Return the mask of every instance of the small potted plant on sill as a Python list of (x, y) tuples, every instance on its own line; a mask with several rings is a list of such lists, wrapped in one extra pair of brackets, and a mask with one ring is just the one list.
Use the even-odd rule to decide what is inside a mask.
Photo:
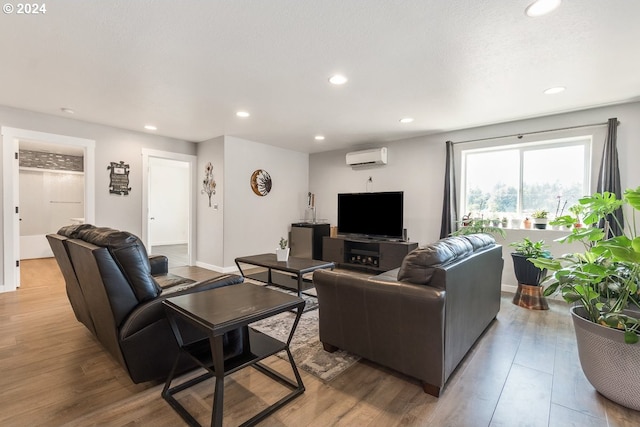
[(533, 220), (533, 224), (536, 229), (546, 229), (548, 221), (548, 211), (544, 210), (545, 209), (541, 209), (533, 212), (532, 215)]
[(569, 211), (574, 214), (573, 221), (573, 226), (574, 228), (578, 228), (582, 227), (581, 217), (585, 211), (585, 207), (583, 205), (577, 204), (570, 207)]
[(276, 255), (277, 261), (281, 262), (286, 262), (288, 259), (290, 248), (286, 245), (288, 245), (288, 240), (287, 240), (282, 237), (281, 238), (279, 244), (279, 248), (276, 249)]
[(506, 235), (504, 229), (496, 226), (491, 226), (491, 221), (486, 219), (480, 218), (469, 218), (465, 215), (459, 229), (452, 233), (452, 235), (468, 235), (472, 234), (483, 233), (495, 235), (495, 234), (500, 235), (503, 239)]
[[(570, 234), (557, 240), (561, 242), (582, 242), (586, 251), (566, 255), (552, 260), (539, 258), (532, 261), (538, 268), (546, 268), (553, 273), (544, 280), (549, 284), (543, 294), (548, 295), (558, 292), (571, 306), (570, 311), (574, 326), (580, 362), (586, 377), (598, 392), (617, 403), (636, 410), (640, 410), (640, 372), (636, 369), (640, 355), (640, 344), (638, 334), (640, 327), (639, 295), (640, 273), (640, 238), (636, 230), (636, 215), (640, 208), (640, 188), (625, 190), (623, 201), (607, 191), (579, 199), (579, 209), (568, 209), (575, 215), (582, 215), (583, 227), (574, 227)], [(611, 214), (624, 205), (632, 207), (624, 213), (632, 216), (621, 236), (614, 236), (610, 229), (609, 219), (618, 220)], [(556, 225), (569, 226), (575, 224), (575, 216), (567, 215), (553, 221)], [(603, 228), (597, 227), (602, 220)]]

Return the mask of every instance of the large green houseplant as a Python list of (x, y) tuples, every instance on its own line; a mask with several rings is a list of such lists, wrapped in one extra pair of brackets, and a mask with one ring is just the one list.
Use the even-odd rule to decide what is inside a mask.
[[(640, 208), (640, 186), (636, 190), (625, 190), (623, 201), (610, 192), (598, 193), (578, 200), (584, 209), (583, 227), (573, 228), (571, 234), (558, 240), (570, 242), (578, 241), (583, 243), (585, 252), (569, 254), (553, 259), (540, 258), (531, 261), (540, 268), (545, 268), (556, 273), (548, 277), (550, 281), (545, 291), (546, 296), (559, 292), (568, 303), (579, 303), (585, 310), (590, 321), (625, 331), (625, 340), (629, 343), (637, 343), (640, 319), (623, 311), (631, 305), (640, 308), (638, 304), (638, 285), (640, 281), (640, 237), (637, 237), (635, 215), (622, 236), (612, 236), (607, 218), (616, 218), (609, 215), (626, 204), (632, 206), (634, 215)], [(552, 221), (553, 225), (569, 226), (574, 224), (575, 218), (571, 216), (564, 216)], [(596, 227), (601, 220), (605, 223), (603, 228)]]
[[(584, 246), (584, 251), (550, 259), (539, 258), (531, 261), (537, 266), (553, 273), (542, 282), (548, 284), (543, 294), (547, 296), (559, 291), (567, 303), (572, 303), (571, 313), (574, 324), (581, 364), (586, 377), (599, 392), (615, 402), (640, 411), (640, 370), (636, 369), (640, 355), (638, 333), (640, 326), (640, 311), (638, 287), (640, 282), (640, 241), (636, 229), (636, 215), (640, 208), (640, 187), (626, 190), (621, 201), (612, 192), (597, 193), (579, 200), (583, 227), (574, 227), (569, 235), (558, 241), (581, 242)], [(612, 213), (621, 208), (626, 208), (625, 215), (630, 216), (622, 236), (614, 236), (610, 229), (609, 217), (617, 221)], [(552, 221), (553, 225), (570, 226), (575, 223), (575, 216), (567, 215)]]

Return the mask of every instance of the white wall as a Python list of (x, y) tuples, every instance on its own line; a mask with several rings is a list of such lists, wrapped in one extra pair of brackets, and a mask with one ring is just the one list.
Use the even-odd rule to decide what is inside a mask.
[[(95, 158), (96, 156), (95, 210), (96, 224), (126, 230), (140, 236), (142, 228), (142, 192), (141, 149), (147, 148), (164, 151), (195, 155), (196, 147), (194, 143), (101, 125), (50, 115), (26, 111), (0, 105), (0, 125), (9, 127), (96, 140)], [(107, 166), (112, 162), (124, 161), (130, 165), (130, 183), (132, 190), (128, 196), (113, 195), (108, 193), (109, 173)], [(3, 206), (0, 215), (4, 215), (5, 207)], [(3, 252), (0, 259), (4, 256)]]
[[(225, 164), (224, 137), (219, 137), (207, 141), (198, 143), (197, 148), (198, 161), (197, 166), (197, 181), (200, 185), (197, 197), (197, 243), (198, 265), (220, 271), (224, 270), (224, 224), (225, 206), (222, 201), (225, 193)], [(211, 207), (208, 206), (208, 196), (200, 192), (205, 173), (205, 167), (208, 162), (212, 162), (214, 179), (216, 183), (216, 193), (211, 198)]]
[(20, 236), (44, 235), (72, 223), (71, 218), (80, 218), (84, 216), (84, 174), (75, 172), (37, 170), (21, 168), (19, 174), (20, 198)]
[[(270, 252), (275, 252), (281, 236), (287, 238), (291, 223), (299, 221), (303, 217), (309, 185), (308, 154), (274, 147), (268, 145), (227, 136), (224, 142), (224, 161), (225, 165), (224, 178), (224, 267), (233, 266), (235, 257)], [(271, 192), (263, 198), (254, 194), (250, 186), (250, 177), (256, 169), (266, 170), (270, 175), (273, 183)]]
[[(640, 186), (640, 169), (636, 166), (640, 155), (640, 102), (631, 103), (514, 122), (499, 124), (472, 129), (436, 134), (410, 139), (372, 145), (364, 148), (384, 146), (388, 147), (389, 164), (385, 166), (373, 167), (367, 170), (354, 170), (345, 164), (344, 154), (354, 149), (312, 154), (309, 163), (309, 186), (311, 191), (316, 193), (319, 217), (326, 218), (335, 226), (337, 211), (337, 193), (342, 192), (366, 191), (366, 180), (370, 175), (373, 179), (373, 191), (400, 190), (405, 191), (405, 227), (411, 240), (423, 245), (439, 239), (443, 193), (443, 180), (445, 157), (445, 144), (446, 140), (459, 141), (538, 131), (596, 123), (604, 123), (610, 118), (617, 117), (621, 123), (618, 128), (618, 148), (622, 186), (626, 188)], [(505, 269), (502, 283), (515, 283), (509, 274), (510, 251), (508, 244), (523, 237), (522, 231), (510, 233), (502, 243), (505, 247)], [(601, 158), (604, 133), (601, 129), (593, 131), (600, 140), (594, 140), (593, 163), (598, 166)], [(545, 231), (535, 231), (532, 239), (550, 241), (556, 237), (553, 233), (545, 235)], [(592, 191), (595, 191), (595, 182), (597, 178), (597, 170), (593, 170)], [(564, 247), (555, 250), (562, 252)]]
[[(206, 163), (211, 162), (216, 183), (216, 194), (212, 196), (212, 207), (208, 207), (207, 195), (200, 195), (197, 203), (198, 215), (198, 265), (220, 271), (234, 271), (236, 257), (275, 251), (281, 236), (287, 237), (291, 224), (303, 217), (308, 188), (308, 154), (283, 149), (230, 136), (225, 136), (198, 143), (198, 182), (202, 182)], [(254, 194), (250, 185), (250, 178), (255, 169), (264, 169), (270, 174), (273, 184), (271, 192), (263, 198)]]

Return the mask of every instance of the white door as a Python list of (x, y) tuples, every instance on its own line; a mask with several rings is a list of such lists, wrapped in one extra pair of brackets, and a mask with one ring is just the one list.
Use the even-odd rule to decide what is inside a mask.
[(143, 211), (144, 216), (143, 239), (149, 253), (168, 256), (170, 267), (185, 265), (193, 265), (194, 252), (193, 248), (195, 225), (195, 213), (193, 192), (195, 175), (194, 171), (196, 160), (195, 156), (149, 150), (143, 150), (143, 166), (147, 171), (144, 177), (143, 190)]

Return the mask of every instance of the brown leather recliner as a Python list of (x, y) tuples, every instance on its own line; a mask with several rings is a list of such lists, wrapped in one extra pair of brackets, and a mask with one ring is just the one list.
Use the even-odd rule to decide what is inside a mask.
[(369, 278), (334, 271), (318, 270), (314, 272), (313, 279), (319, 302), (319, 330), (320, 340), (327, 351), (342, 349), (421, 380), (425, 392), (438, 396), (452, 373), (472, 346), (497, 315), (500, 309), (502, 264), (502, 247), (488, 234), (446, 238), (425, 247), (416, 249), (406, 256), (400, 268)]
[[(127, 232), (84, 224), (64, 227), (55, 234), (46, 235), (65, 279), (67, 295), (76, 316), (124, 368), (135, 383), (166, 379), (178, 353), (178, 346), (166, 316), (162, 301), (169, 297), (211, 289), (243, 282), (243, 277), (236, 275), (224, 275), (198, 282), (168, 273), (168, 262), (165, 256), (148, 256), (145, 248), (139, 238)], [(226, 333), (224, 343), (225, 359), (242, 353), (246, 329), (239, 329)], [(190, 342), (206, 338), (203, 332), (184, 322), (179, 324), (184, 340)], [(180, 372), (195, 367), (194, 363), (185, 358), (181, 358)]]

